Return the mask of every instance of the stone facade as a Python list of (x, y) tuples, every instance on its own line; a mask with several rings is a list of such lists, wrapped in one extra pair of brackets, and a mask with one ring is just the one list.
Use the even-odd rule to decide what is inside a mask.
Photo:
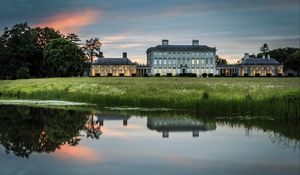
[(123, 53), (123, 58), (99, 58), (93, 63), (92, 64), (90, 70), (90, 76), (136, 76), (137, 70), (137, 65), (133, 64), (130, 59), (127, 58), (127, 53)]
[(157, 47), (152, 47), (147, 50), (147, 63), (150, 68), (150, 74), (154, 75), (158, 74), (162, 76), (169, 74), (173, 74), (171, 75), (174, 76), (181, 74), (193, 73), (200, 77), (204, 73), (210, 74), (215, 74), (216, 68), (216, 49), (203, 45), (199, 45), (199, 40), (193, 40), (192, 45), (169, 45), (168, 40), (163, 40), (161, 45), (155, 46)]

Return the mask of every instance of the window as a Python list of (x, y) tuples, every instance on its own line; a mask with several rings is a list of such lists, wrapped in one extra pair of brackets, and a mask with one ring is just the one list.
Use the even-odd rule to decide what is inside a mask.
[(161, 64), (161, 60), (160, 58), (158, 63), (159, 63), (160, 66)]
[(198, 62), (195, 64), (199, 65), (199, 59), (195, 60)]
[(155, 59), (154, 58), (154, 63), (152, 64), (156, 65), (157, 64), (157, 60)]
[(206, 58), (206, 64), (208, 64), (208, 58)]

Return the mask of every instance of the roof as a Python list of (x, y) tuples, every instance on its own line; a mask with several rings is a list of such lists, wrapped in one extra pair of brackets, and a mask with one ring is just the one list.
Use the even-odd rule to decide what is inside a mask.
[(149, 48), (148, 50), (147, 48), (147, 53), (153, 51), (192, 51), (190, 52), (195, 51), (211, 51), (215, 52), (216, 50), (216, 48), (209, 47), (205, 45), (157, 45), (159, 46)]
[(95, 65), (133, 65), (132, 61), (128, 58), (99, 58), (92, 64)]
[(280, 65), (280, 63), (274, 59), (272, 58), (248, 58), (242, 61), (244, 62), (240, 63), (243, 65)]

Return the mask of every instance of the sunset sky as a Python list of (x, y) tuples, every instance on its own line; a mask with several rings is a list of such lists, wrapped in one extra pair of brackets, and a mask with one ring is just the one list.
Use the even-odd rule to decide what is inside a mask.
[(254, 53), (259, 52), (259, 47), (264, 43), (268, 43), (271, 49), (282, 47), (299, 47), (300, 15), (300, 5), (298, 0), (213, 0), (0, 0), (1, 4), (0, 9), (0, 23), (1, 33), (5, 27), (10, 27), (16, 23), (27, 22), (33, 26), (49, 26), (61, 31), (63, 33), (77, 33), (83, 41), (92, 37), (98, 37), (103, 43), (102, 51), (105, 57), (121, 57), (122, 52), (127, 51), (129, 57), (134, 61), (145, 62), (147, 48), (160, 44), (162, 39), (169, 39), (169, 44), (191, 44), (193, 39), (197, 39), (203, 44), (217, 48), (217, 54), (233, 62), (242, 57), (245, 52)]

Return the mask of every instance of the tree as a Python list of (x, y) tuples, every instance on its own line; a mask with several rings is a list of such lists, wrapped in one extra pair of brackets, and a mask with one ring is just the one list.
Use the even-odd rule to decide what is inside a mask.
[[(43, 76), (43, 49), (52, 39), (61, 38), (62, 36), (59, 32), (47, 27), (43, 28), (34, 28), (30, 27), (27, 23), (21, 23), (13, 26), (11, 29), (5, 28), (3, 33), (0, 38), (0, 79), (11, 79), (18, 78), (18, 75), (34, 76), (41, 77)], [(23, 74), (21, 71), (24, 70), (29, 70), (29, 74)]]
[(62, 38), (63, 36), (59, 31), (55, 31), (55, 29), (47, 27), (43, 28), (39, 27), (38, 27), (34, 28), (34, 29), (38, 37), (38, 45), (40, 48), (44, 48), (52, 39)]
[(101, 50), (100, 51), (102, 44), (98, 38), (91, 38), (90, 40), (86, 40), (86, 42), (84, 46), (83, 45), (83, 50), (85, 54), (88, 58), (91, 64), (93, 61), (94, 56), (98, 56), (102, 57), (103, 56)]
[(0, 74), (5, 74), (5, 78), (16, 78), (16, 73), (20, 67), (25, 67), (29, 68), (31, 76), (37, 73), (34, 68), (35, 68), (34, 64), (37, 60), (42, 59), (41, 56), (42, 56), (41, 51), (38, 46), (37, 43), (38, 38), (34, 30), (26, 23), (21, 23), (12, 27), (11, 29), (5, 28), (3, 33), (0, 38), (1, 46), (4, 50), (0, 52), (0, 55), (1, 62), (5, 63), (2, 67), (6, 67), (0, 71), (4, 71)]
[(79, 43), (81, 41), (78, 36), (78, 35), (73, 33), (70, 33), (64, 38), (78, 45), (79, 45), (78, 41)]
[(265, 53), (269, 52), (269, 47), (267, 43), (263, 44), (263, 45), (260, 49), (261, 52), (265, 54)]
[(216, 64), (219, 65), (226, 65), (227, 64), (227, 60), (225, 59), (220, 58), (217, 54), (216, 57)]
[(83, 70), (84, 58), (84, 54), (80, 48), (75, 44), (72, 42), (62, 38), (59, 39), (55, 39), (50, 41), (46, 46), (43, 53), (44, 53), (44, 64), (47, 69), (47, 75), (51, 77), (59, 77), (74, 76), (80, 76)]

